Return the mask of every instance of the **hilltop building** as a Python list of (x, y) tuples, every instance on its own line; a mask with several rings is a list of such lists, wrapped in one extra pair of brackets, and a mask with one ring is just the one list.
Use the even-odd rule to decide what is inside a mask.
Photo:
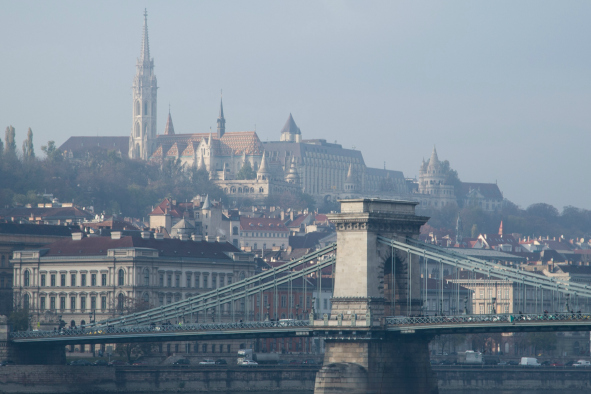
[(472, 183), (462, 182), (458, 191), (447, 179), (449, 169), (444, 168), (443, 163), (439, 160), (436, 149), (434, 146), (430, 159), (427, 162), (423, 161), (419, 169), (419, 175), (418, 184), (412, 195), (412, 199), (417, 199), (420, 203), (419, 209), (435, 210), (454, 205), (467, 206), (478, 206), (485, 211), (492, 212), (502, 209), (504, 198), (497, 184), (487, 183)]

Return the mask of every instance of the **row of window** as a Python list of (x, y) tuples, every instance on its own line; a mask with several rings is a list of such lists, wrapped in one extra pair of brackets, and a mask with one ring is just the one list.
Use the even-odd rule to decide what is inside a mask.
[(244, 230), (241, 234), (242, 237), (258, 237), (277, 238), (286, 238), (289, 236), (289, 232), (244, 232)]
[[(185, 287), (190, 288), (214, 288), (226, 286), (226, 279), (225, 274), (212, 273), (211, 280), (209, 273), (203, 273), (203, 276), (199, 273), (195, 273), (193, 282), (193, 275), (186, 273), (185, 278)], [(164, 274), (160, 273), (159, 278), (158, 287), (181, 287), (181, 274), (170, 274)], [(144, 270), (144, 286), (150, 286), (150, 274), (148, 270)], [(232, 284), (232, 276), (228, 274), (227, 279), (227, 285)], [(244, 277), (240, 278), (244, 280)]]
[[(67, 281), (69, 275), (65, 273), (55, 274), (49, 274), (49, 275), (42, 273), (40, 276), (40, 287), (47, 287), (45, 286), (56, 287), (58, 286), (63, 287), (70, 286), (72, 287), (79, 286), (83, 287), (88, 286), (94, 287), (99, 286), (98, 281), (99, 277), (97, 273), (92, 273), (89, 275), (81, 272), (78, 283), (78, 273), (71, 273), (69, 276), (69, 285)], [(27, 287), (31, 286), (31, 274), (29, 270), (25, 270), (23, 274), (23, 286)], [(117, 284), (122, 287), (125, 283), (125, 273), (123, 269), (118, 270), (118, 279)], [(105, 273), (100, 274), (100, 286), (107, 286), (107, 274)]]
[[(506, 289), (504, 292), (500, 290), (498, 290), (498, 295), (499, 299), (510, 299), (510, 290)], [(484, 289), (480, 289), (479, 294), (479, 298), (484, 299), (485, 297), (485, 293)], [(493, 289), (489, 289), (488, 292), (488, 297), (490, 300), (493, 296)]]
[[(65, 296), (57, 297), (53, 296), (47, 297), (42, 295), (39, 299), (39, 309), (42, 311), (46, 310), (55, 311), (57, 308), (56, 301), (59, 302), (59, 311), (66, 311), (67, 307), (67, 297)], [(90, 297), (90, 305), (87, 305), (87, 296), (80, 296), (79, 305), (77, 305), (77, 297), (72, 295), (69, 299), (69, 310), (72, 312), (76, 312), (78, 307), (79, 311), (82, 312), (86, 311), (88, 306), (91, 311), (97, 310), (97, 297), (93, 296)], [(100, 309), (104, 311), (107, 310), (107, 297), (103, 295), (100, 299)], [(25, 309), (29, 309), (29, 295), (25, 293), (24, 298)], [(47, 299), (49, 299), (49, 304), (47, 304)]]

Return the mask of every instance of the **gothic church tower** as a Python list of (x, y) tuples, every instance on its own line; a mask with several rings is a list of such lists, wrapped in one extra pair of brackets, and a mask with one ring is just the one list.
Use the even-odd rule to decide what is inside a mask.
[(133, 123), (129, 147), (129, 158), (136, 159), (148, 160), (152, 154), (155, 147), (156, 134), (157, 86), (157, 80), (154, 74), (154, 60), (150, 57), (147, 22), (147, 9), (144, 14), (144, 20), (141, 53), (137, 61), (136, 72), (133, 83)]

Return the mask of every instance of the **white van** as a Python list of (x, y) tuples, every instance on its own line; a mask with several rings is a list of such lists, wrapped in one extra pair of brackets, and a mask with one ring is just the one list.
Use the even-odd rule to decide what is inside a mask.
[(573, 364), (573, 367), (591, 367), (591, 362), (586, 360), (578, 360), (577, 362)]
[(521, 366), (539, 366), (542, 364), (538, 363), (537, 358), (527, 357), (522, 357), (520, 363)]

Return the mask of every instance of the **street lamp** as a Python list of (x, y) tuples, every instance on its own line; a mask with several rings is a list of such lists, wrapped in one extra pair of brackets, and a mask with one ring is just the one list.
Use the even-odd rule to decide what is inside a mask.
[(266, 306), (267, 310), (266, 319), (264, 320), (269, 321), (270, 319), (270, 306), (269, 302)]
[(316, 318), (315, 314), (316, 314), (315, 308), (316, 302), (315, 303), (316, 298), (314, 297), (312, 297), (312, 303), (311, 308), (314, 320)]
[(466, 295), (464, 298), (464, 315), (467, 315), (468, 313), (467, 306), (468, 298)]
[(496, 301), (497, 301), (496, 297), (492, 297), (491, 300), (492, 305), (491, 312), (492, 314), (496, 314)]

